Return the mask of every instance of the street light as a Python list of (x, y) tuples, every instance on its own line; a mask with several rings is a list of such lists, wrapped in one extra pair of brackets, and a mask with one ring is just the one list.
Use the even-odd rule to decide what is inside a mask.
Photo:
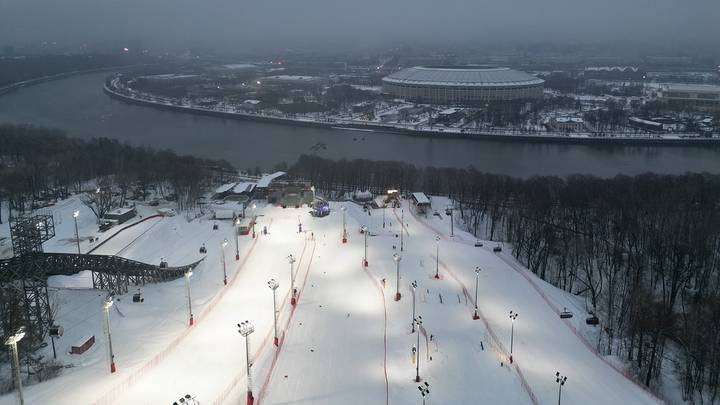
[(77, 247), (78, 254), (81, 254), (80, 248), (79, 237), (79, 233), (78, 228), (77, 219), (79, 215), (79, 210), (77, 210), (73, 212), (74, 223), (75, 227), (75, 232)]
[(20, 373), (19, 356), (18, 352), (17, 343), (25, 337), (25, 331), (24, 327), (20, 327), (16, 333), (8, 337), (5, 341), (5, 345), (8, 345), (10, 348), (13, 364), (13, 372), (18, 399), (20, 405), (24, 405), (24, 399), (22, 389), (22, 383)]
[(192, 309), (191, 293), (189, 280), (193, 273), (191, 268), (189, 268), (185, 271), (184, 276), (186, 289), (187, 305), (189, 321), (189, 326), (193, 326), (194, 320)]
[(563, 376), (557, 371), (555, 377), (556, 375), (556, 383), (558, 383), (558, 389), (559, 387), (558, 396), (558, 405), (562, 404), (561, 403), (561, 398), (562, 388), (566, 382), (567, 380), (567, 376)]
[(416, 290), (418, 286), (417, 281), (413, 281), (411, 284), (413, 295), (412, 316), (413, 321), (411, 322), (412, 324), (412, 329), (411, 333), (415, 333), (415, 321), (414, 323), (416, 308)]
[(416, 376), (415, 380), (416, 382), (420, 382), (419, 368), (420, 358), (421, 358), (420, 353), (420, 328), (422, 324), (422, 316), (418, 316), (412, 320), (415, 326), (417, 326), (416, 332), (417, 336), (417, 353), (416, 372)]
[(363, 225), (361, 229), (364, 235), (364, 254), (363, 263), (364, 267), (368, 267), (367, 253), (368, 243), (367, 239), (368, 235), (368, 230), (367, 226)]
[(255, 329), (253, 325), (247, 320), (238, 324), (239, 332), (245, 339), (246, 345), (246, 354), (247, 376), (247, 405), (252, 405), (254, 402), (254, 398), (252, 392), (251, 363), (249, 353), (249, 335), (253, 333)]
[(280, 284), (274, 279), (269, 279), (268, 284), (269, 288), (273, 291), (273, 304), (274, 316), (273, 314), (274, 322), (274, 344), (277, 348), (279, 346), (278, 331), (277, 323), (278, 319), (278, 312), (276, 304), (276, 291)]
[(104, 314), (105, 316), (105, 332), (109, 359), (110, 365), (110, 369), (111, 373), (116, 372), (116, 366), (114, 361), (114, 357), (111, 338), (110, 323), (109, 310), (113, 303), (113, 297), (110, 295), (108, 295), (103, 303)]
[(435, 240), (436, 242), (436, 271), (435, 278), (437, 279), (441, 278), (439, 276), (439, 243), (441, 239), (440, 236), (436, 236)]
[(429, 388), (429, 384), (428, 382), (424, 382), (424, 384), (418, 386), (418, 388), (421, 394), (422, 400), (423, 405), (427, 404), (426, 403), (426, 397), (428, 397), (430, 392)]
[(236, 261), (240, 260), (239, 249), (239, 241), (238, 230), (240, 223), (240, 219), (241, 218), (237, 217), (234, 223), (235, 227), (233, 229), (235, 238), (236, 246)]
[(341, 208), (342, 213), (343, 227), (342, 242), (343, 244), (347, 243), (347, 239), (346, 222), (346, 208), (347, 207), (343, 206)]
[(401, 255), (394, 253), (393, 256), (393, 260), (395, 261), (396, 265), (396, 292), (395, 301), (399, 301), (401, 299), (401, 295), (399, 291), (400, 269), (400, 262), (402, 259)]
[(510, 363), (513, 363), (513, 353), (514, 333), (514, 323), (518, 315), (519, 314), (512, 311), (510, 311), (510, 313), (509, 317), (511, 320), (511, 337), (510, 358)]
[(290, 264), (291, 287), (291, 306), (295, 306), (297, 301), (296, 296), (295, 281), (294, 264), (296, 260), (292, 254), (290, 254), (287, 258), (287, 259)]
[(221, 243), (221, 259), (223, 271), (223, 279), (224, 285), (228, 285), (227, 284), (226, 263), (224, 250), (228, 243), (227, 239), (223, 239), (225, 240)]
[(473, 317), (474, 321), (479, 319), (478, 310), (478, 295), (479, 279), (479, 275), (481, 271), (481, 269), (478, 265), (475, 270), (476, 275), (475, 292), (474, 313)]

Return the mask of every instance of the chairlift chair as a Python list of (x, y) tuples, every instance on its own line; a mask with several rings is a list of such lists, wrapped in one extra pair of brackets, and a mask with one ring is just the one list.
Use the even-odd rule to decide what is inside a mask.
[(478, 238), (478, 241), (477, 239), (474, 245), (474, 247), (482, 247), (483, 245), (482, 240), (481, 242)]
[(560, 314), (560, 318), (563, 319), (568, 319), (573, 317), (573, 313), (567, 310), (567, 308), (564, 308), (562, 312)]
[(586, 319), (586, 324), (594, 326), (599, 325), (599, 318), (593, 315)]
[(494, 247), (493, 248), (493, 252), (497, 253), (502, 252), (502, 248), (500, 244), (499, 244)]
[(206, 246), (204, 244), (199, 248), (199, 252), (202, 254), (206, 254), (207, 252)]

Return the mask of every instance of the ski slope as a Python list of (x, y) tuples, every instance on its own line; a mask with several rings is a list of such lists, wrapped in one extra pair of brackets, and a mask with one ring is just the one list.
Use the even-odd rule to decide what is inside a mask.
[[(429, 403), (556, 404), (557, 398), (556, 370), (569, 377), (563, 391), (563, 404), (642, 404), (661, 403), (592, 350), (586, 342), (581, 308), (572, 307), (577, 316), (571, 324), (558, 319), (557, 307), (577, 305), (570, 297), (527, 272), (508, 255), (492, 253), (492, 245), (476, 248), (472, 236), (457, 230), (450, 238), (448, 218), (417, 218), (404, 203), (404, 250), (400, 253), (401, 210), (386, 209), (385, 227), (380, 209), (365, 213), (359, 205), (332, 203), (331, 216), (313, 219), (306, 210), (260, 206), (257, 231), (267, 226), (269, 235), (239, 236), (240, 260), (236, 260), (231, 223), (219, 221), (220, 230), (212, 230), (212, 220), (174, 217), (149, 220), (105, 243), (96, 253), (119, 254), (132, 259), (180, 265), (206, 256), (191, 279), (195, 325), (188, 328), (184, 280), (141, 287), (145, 303), (132, 304), (130, 294), (118, 297), (110, 318), (118, 373), (109, 374), (102, 328), (101, 291), (80, 288), (88, 274), (50, 279), (60, 306), (58, 321), (66, 327), (66, 335), (56, 341), (62, 362), (74, 365), (57, 378), (25, 388), (27, 404), (168, 404), (189, 393), (202, 404), (235, 404), (245, 400), (248, 383), (244, 339), (238, 332), (237, 323), (249, 319), (256, 328), (250, 336), (251, 387), (257, 404), (401, 404), (421, 401), (411, 352), (419, 335), (411, 333), (413, 293), (410, 283), (417, 280), (416, 313), (424, 318), (418, 356), (421, 381), (430, 383)], [(98, 339), (91, 351), (79, 357), (66, 354), (72, 342), (91, 333)], [(279, 347), (273, 345), (273, 299), (267, 280), (278, 279)], [(286, 255), (295, 255), (295, 285), (299, 294), (297, 307), (290, 306), (290, 267)], [(223, 286), (219, 244), (227, 237), (230, 243), (225, 250), (229, 283)], [(510, 309), (520, 314), (515, 324), (513, 364), (509, 364)], [(480, 266), (478, 303), (481, 319), (472, 320), (476, 266)], [(393, 253), (401, 254), (400, 301), (395, 301), (396, 269)], [(347, 208), (348, 244), (341, 244), (342, 224), (341, 204)], [(363, 267), (364, 236), (358, 231), (362, 225), (368, 226), (368, 268)], [(14, 395), (0, 396), (0, 405), (15, 403)], [(72, 249), (72, 244), (56, 242), (57, 250)], [(209, 254), (200, 256), (197, 248), (205, 242)], [(436, 263), (436, 235), (440, 235), (439, 258)], [(434, 279), (437, 262), (441, 279)], [(298, 232), (298, 222), (302, 223), (304, 232)]]

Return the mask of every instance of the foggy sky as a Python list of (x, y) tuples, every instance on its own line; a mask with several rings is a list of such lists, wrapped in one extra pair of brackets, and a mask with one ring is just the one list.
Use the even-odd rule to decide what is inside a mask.
[(143, 47), (172, 46), (176, 47), (213, 46), (226, 49), (265, 46), (280, 48), (301, 44), (391, 45), (405, 42), (458, 43), (474, 44), (532, 42), (611, 43), (675, 43), (702, 42), (709, 44), (720, 42), (720, 0), (320, 0), (0, 0), (0, 45), (19, 45), (43, 41), (78, 44), (117, 40), (141, 40)]

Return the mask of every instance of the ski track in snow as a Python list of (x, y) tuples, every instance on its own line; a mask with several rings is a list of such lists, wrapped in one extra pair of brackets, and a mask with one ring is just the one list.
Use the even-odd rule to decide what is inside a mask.
[[(580, 334), (565, 318), (562, 321), (586, 348), (595, 356), (617, 373), (647, 394), (651, 399), (658, 403), (664, 403), (645, 387), (640, 384), (627, 373), (606, 359), (595, 350), (585, 337)], [(518, 264), (503, 252), (496, 255), (524, 278), (528, 283), (538, 294), (551, 310), (559, 316), (560, 310), (549, 299), (534, 280), (533, 281), (523, 268), (519, 268)], [(444, 233), (422, 220), (410, 209), (411, 216), (420, 224), (424, 226), (446, 241), (457, 242), (465, 244), (471, 244), (474, 243), (461, 238), (453, 239)], [(538, 402), (529, 384), (526, 380), (515, 360), (514, 364), (517, 372), (534, 403)], [(453, 277), (462, 287), (465, 294), (469, 294), (467, 288), (447, 266), (440, 260), (441, 265), (445, 271)], [(480, 315), (484, 322), (501, 349), (502, 345), (496, 337), (492, 330), (485, 320), (485, 316)], [(393, 209), (394, 214), (397, 218), (397, 211)]]

